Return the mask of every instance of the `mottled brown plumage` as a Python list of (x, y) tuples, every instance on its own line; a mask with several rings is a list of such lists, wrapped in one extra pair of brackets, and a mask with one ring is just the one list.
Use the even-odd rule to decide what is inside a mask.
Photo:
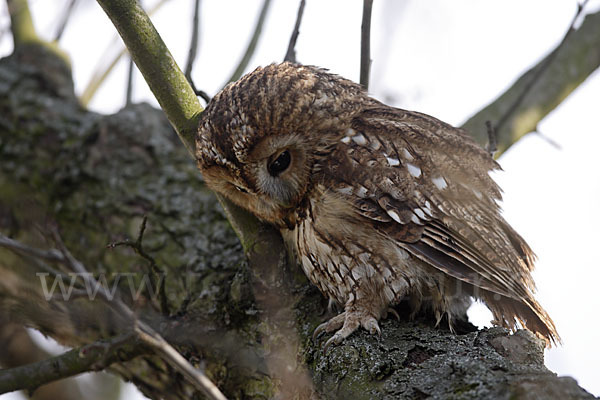
[(198, 164), (209, 186), (278, 228), (291, 244), (308, 278), (328, 297), (343, 306), (344, 312), (317, 328), (317, 332), (336, 332), (328, 343), (339, 343), (361, 325), (372, 333), (379, 331), (378, 320), (386, 314), (389, 307), (404, 299), (409, 299), (416, 313), (421, 308), (430, 308), (440, 320), (445, 314), (452, 328), (453, 317), (463, 316), (472, 298), (483, 300), (492, 311), (496, 324), (513, 329), (521, 325), (539, 334), (549, 342), (560, 340), (552, 320), (533, 297), (534, 285), (531, 276), (534, 254), (524, 240), (502, 218), (497, 202), (501, 197), (500, 190), (487, 172), (499, 168), (498, 164), (464, 132), (427, 115), (390, 107), (370, 98), (359, 85), (317, 68), (284, 63), (259, 68), (217, 94), (203, 114), (197, 138)]

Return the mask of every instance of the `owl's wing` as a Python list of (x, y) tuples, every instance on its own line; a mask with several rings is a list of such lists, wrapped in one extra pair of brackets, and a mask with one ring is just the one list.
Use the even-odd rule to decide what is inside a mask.
[[(355, 118), (338, 148), (339, 164), (333, 167), (333, 174), (346, 183), (336, 189), (350, 198), (358, 213), (365, 217), (416, 257), (455, 278), (492, 293), (527, 305), (541, 321), (550, 320), (533, 298), (534, 283), (530, 274), (535, 256), (527, 244), (502, 218), (497, 201), (501, 199), (501, 190), (487, 173), (500, 167), (486, 152), (462, 131), (429, 116), (380, 105), (365, 111)], [(504, 310), (510, 315), (516, 313)]]

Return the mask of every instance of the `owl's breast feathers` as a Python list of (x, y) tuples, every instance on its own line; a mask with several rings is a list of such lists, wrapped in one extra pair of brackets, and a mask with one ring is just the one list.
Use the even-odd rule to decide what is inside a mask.
[(471, 285), (477, 297), (485, 298), (499, 324), (513, 329), (516, 320), (552, 341), (560, 340), (551, 319), (533, 297), (534, 283), (531, 277), (535, 255), (525, 241), (508, 224), (502, 217), (497, 203), (501, 198), (501, 191), (488, 173), (500, 168), (490, 155), (462, 131), (425, 114), (397, 109), (380, 104), (356, 115), (341, 139), (334, 155), (328, 159), (321, 172), (324, 185), (342, 196), (352, 205), (353, 211), (377, 232), (386, 235), (415, 257), (454, 278)]

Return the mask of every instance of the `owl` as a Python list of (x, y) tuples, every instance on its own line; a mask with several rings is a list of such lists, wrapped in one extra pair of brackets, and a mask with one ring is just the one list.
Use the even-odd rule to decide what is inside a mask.
[(212, 99), (202, 115), (196, 140), (196, 154), (198, 165), (208, 186), (264, 221), (277, 227), (294, 252), (306, 276), (327, 297), (339, 305), (344, 311), (317, 327), (315, 333), (334, 333), (325, 345), (338, 344), (360, 327), (372, 333), (381, 333), (378, 323), (397, 302), (408, 301), (414, 313), (425, 309), (437, 317), (438, 323), (445, 315), (451, 329), (458, 317), (463, 317), (473, 298), (483, 301), (493, 313), (494, 323), (512, 329), (523, 326), (544, 338), (549, 344), (560, 340), (552, 320), (533, 296), (534, 284), (531, 275), (535, 256), (525, 241), (501, 216), (498, 203), (502, 193), (488, 173), (499, 168), (497, 163), (463, 131), (422, 113), (390, 107), (370, 97), (360, 85), (316, 67), (282, 63), (259, 68), (226, 87)]

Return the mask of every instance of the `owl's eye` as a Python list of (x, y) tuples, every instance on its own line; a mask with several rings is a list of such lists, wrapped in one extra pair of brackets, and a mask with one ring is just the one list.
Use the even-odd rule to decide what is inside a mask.
[(271, 176), (278, 176), (282, 172), (286, 170), (290, 164), (291, 160), (291, 156), (288, 150), (285, 150), (278, 155), (275, 159), (269, 162), (267, 168)]

